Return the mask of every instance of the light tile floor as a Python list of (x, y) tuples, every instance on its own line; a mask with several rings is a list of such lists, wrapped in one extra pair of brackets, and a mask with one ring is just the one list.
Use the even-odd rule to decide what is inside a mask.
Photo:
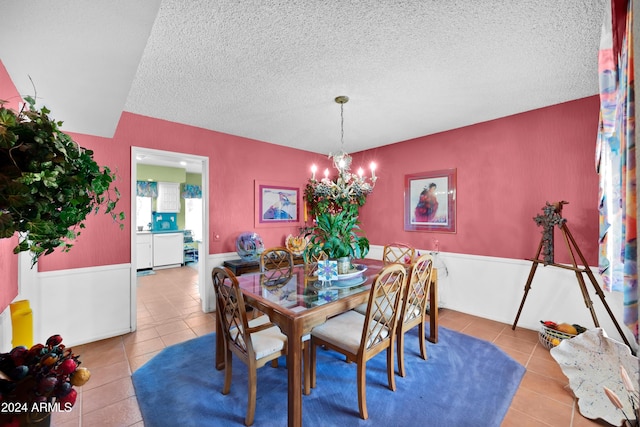
[[(74, 352), (81, 355), (82, 364), (91, 370), (91, 379), (84, 387), (78, 387), (78, 399), (73, 411), (66, 413), (53, 413), (51, 425), (55, 427), (105, 427), (144, 426), (130, 374), (165, 347), (215, 331), (215, 313), (201, 313), (196, 270), (192, 266), (155, 271), (154, 275), (138, 277), (138, 330), (132, 333), (75, 347)], [(595, 422), (580, 415), (566, 378), (547, 350), (538, 341), (537, 331), (517, 328), (514, 332), (509, 325), (446, 309), (440, 309), (440, 325), (467, 334), (492, 342), (527, 368), (526, 372), (502, 425), (506, 427), (548, 426), (561, 427), (608, 426), (603, 422)]]

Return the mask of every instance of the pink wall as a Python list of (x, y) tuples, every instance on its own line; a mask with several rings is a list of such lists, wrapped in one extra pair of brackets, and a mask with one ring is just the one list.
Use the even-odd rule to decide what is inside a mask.
[[(209, 157), (210, 191), (210, 253), (235, 252), (235, 238), (242, 232), (254, 230), (260, 234), (267, 246), (283, 245), (286, 235), (298, 233), (298, 226), (290, 226), (271, 228), (254, 228), (254, 180), (302, 187), (308, 177), (308, 168), (313, 161), (322, 161), (325, 156), (221, 133), (131, 114), (123, 113), (115, 138), (130, 141), (133, 146), (173, 151)], [(221, 236), (219, 241), (214, 240), (215, 233)]]
[[(368, 163), (372, 158), (377, 160), (379, 178), (374, 192), (363, 209), (361, 219), (371, 243), (380, 245), (396, 241), (408, 243), (420, 248), (434, 249), (434, 241), (439, 240), (440, 251), (521, 259), (534, 257), (541, 238), (541, 230), (532, 219), (546, 203), (564, 200), (571, 202), (564, 207), (563, 215), (568, 221), (569, 228), (590, 265), (597, 265), (598, 223), (597, 203), (598, 183), (594, 158), (598, 118), (598, 96), (583, 99), (391, 145), (354, 155), (354, 162)], [(440, 169), (457, 168), (457, 233), (404, 232), (403, 213), (404, 175)], [(571, 262), (560, 235), (556, 233), (556, 262)]]
[(117, 206), (116, 212), (124, 211), (127, 218), (123, 221), (124, 229), (120, 230), (119, 225), (108, 215), (104, 215), (104, 208), (97, 214), (90, 214), (85, 221), (86, 228), (82, 229), (70, 252), (66, 253), (58, 251), (40, 258), (38, 265), (39, 271), (45, 271), (126, 263), (130, 262), (130, 184), (129, 147), (113, 139), (81, 134), (69, 133), (80, 146), (94, 151), (94, 158), (100, 166), (108, 166), (116, 175), (115, 185), (121, 194), (121, 198)]
[[(373, 160), (378, 163), (378, 183), (362, 213), (363, 226), (372, 244), (380, 245), (395, 241), (403, 241), (421, 248), (433, 248), (433, 240), (438, 239), (442, 251), (512, 258), (533, 257), (540, 239), (540, 230), (532, 220), (546, 201), (569, 200), (564, 213), (575, 236), (590, 264), (595, 265), (597, 258), (597, 179), (593, 164), (598, 107), (597, 96), (585, 99), (354, 154), (354, 166), (367, 165)], [(74, 138), (80, 145), (93, 149), (98, 163), (109, 165), (118, 175), (117, 185), (123, 196), (118, 208), (126, 213), (125, 230), (121, 231), (106, 215), (89, 216), (86, 228), (69, 253), (56, 253), (42, 258), (38, 270), (45, 271), (130, 262), (130, 146), (159, 149), (210, 157), (210, 253), (235, 252), (235, 239), (240, 232), (255, 230), (263, 237), (266, 246), (282, 245), (286, 234), (298, 232), (296, 226), (255, 229), (254, 224), (254, 180), (304, 186), (309, 176), (309, 166), (315, 162), (321, 170), (329, 163), (325, 156), (216, 132), (136, 115), (124, 112), (113, 139), (74, 134)], [(458, 230), (456, 234), (409, 232), (403, 230), (404, 174), (457, 167), (458, 173)], [(2, 67), (0, 73), (0, 99), (17, 93)], [(218, 242), (212, 238), (215, 234), (222, 236)]]
[[(118, 210), (124, 210), (127, 216), (124, 232), (118, 229), (108, 216), (103, 215), (93, 216), (87, 219), (87, 229), (69, 253), (55, 253), (43, 258), (39, 263), (39, 271), (45, 271), (130, 262), (130, 156), (132, 146), (177, 152), (208, 157), (210, 169), (210, 253), (235, 252), (235, 238), (242, 232), (255, 230), (261, 235), (266, 246), (283, 245), (286, 235), (298, 233), (298, 226), (288, 226), (272, 228), (254, 228), (254, 180), (302, 186), (307, 178), (308, 168), (312, 161), (322, 161), (324, 156), (193, 127), (123, 112), (114, 138), (104, 140), (84, 135), (73, 135), (74, 139), (81, 145), (94, 149), (95, 157), (99, 164), (106, 164), (117, 171), (118, 179), (117, 185), (123, 195)], [(221, 236), (219, 241), (214, 240), (215, 233)]]

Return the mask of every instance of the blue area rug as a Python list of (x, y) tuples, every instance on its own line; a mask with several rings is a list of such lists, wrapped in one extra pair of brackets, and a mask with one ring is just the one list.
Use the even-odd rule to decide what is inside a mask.
[[(414, 426), (481, 427), (500, 426), (526, 369), (493, 344), (440, 327), (438, 344), (427, 343), (428, 361), (419, 358), (417, 327), (406, 334), (405, 341), (405, 362), (407, 374), (405, 378), (396, 376), (397, 391), (393, 392), (387, 387), (384, 351), (367, 363), (367, 400), (369, 420), (360, 420), (357, 401), (356, 364), (346, 364), (338, 353), (318, 349), (317, 387), (307, 396), (303, 396), (303, 425), (308, 426)], [(215, 336), (211, 334), (166, 348), (134, 373), (133, 378), (136, 394), (146, 427), (243, 425), (246, 412), (247, 368), (240, 360), (234, 360), (231, 392), (225, 396), (221, 394), (224, 374), (214, 368)], [(254, 426), (287, 426), (287, 376), (284, 358), (281, 358), (279, 368), (272, 368), (269, 364), (258, 370), (258, 388)]]

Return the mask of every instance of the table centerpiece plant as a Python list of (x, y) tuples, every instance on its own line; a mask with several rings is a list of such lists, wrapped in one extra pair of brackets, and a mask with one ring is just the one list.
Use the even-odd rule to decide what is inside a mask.
[(92, 151), (79, 146), (70, 136), (60, 130), (62, 123), (49, 117), (50, 110), (45, 107), (38, 109), (33, 97), (25, 97), (26, 104), (17, 112), (4, 106), (5, 101), (0, 100), (0, 238), (9, 238), (19, 232), (21, 240), (12, 252), (31, 251), (34, 266), (40, 256), (49, 254), (59, 247), (66, 252), (74, 245), (70, 242), (80, 235), (80, 230), (85, 227), (84, 220), (92, 212), (97, 213), (102, 209), (123, 227), (124, 212), (116, 213), (115, 208), (120, 196), (117, 187), (111, 187), (116, 175), (107, 167), (100, 167), (94, 160)]
[[(304, 194), (309, 212), (314, 221), (312, 226), (306, 228), (306, 236), (308, 240), (308, 244), (305, 249), (305, 258), (310, 259), (316, 258), (323, 251), (328, 258), (337, 260), (343, 258), (364, 258), (369, 250), (369, 241), (360, 227), (359, 214), (359, 209), (365, 204), (367, 196), (373, 191), (374, 177), (371, 184), (359, 174), (349, 173), (350, 157), (343, 152), (340, 159), (333, 159), (339, 174), (333, 179), (326, 177), (318, 181), (313, 175), (306, 186)], [(345, 156), (349, 159), (348, 163), (344, 163)]]
[(326, 252), (328, 259), (337, 259), (346, 257), (357, 258), (363, 258), (368, 253), (369, 247), (369, 240), (364, 236), (359, 224), (357, 212), (353, 212), (353, 210), (344, 210), (336, 213), (323, 212), (316, 216), (316, 224), (312, 228), (309, 240), (308, 250), (310, 254), (316, 256), (321, 252)]

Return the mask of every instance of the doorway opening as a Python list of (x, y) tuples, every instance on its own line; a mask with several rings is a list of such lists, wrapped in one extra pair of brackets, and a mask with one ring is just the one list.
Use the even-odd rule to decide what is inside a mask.
[[(203, 311), (209, 311), (208, 296), (205, 277), (207, 255), (209, 251), (208, 233), (209, 225), (208, 157), (137, 147), (132, 147), (131, 176), (131, 307), (131, 323), (132, 331), (137, 329), (137, 274), (141, 259), (145, 259), (146, 254), (138, 254), (138, 242), (151, 237), (157, 232), (155, 220), (169, 215), (169, 219), (177, 222), (176, 231), (185, 233), (182, 242), (182, 265), (198, 269), (198, 287)], [(158, 206), (154, 204), (153, 191), (147, 193), (139, 188), (145, 188), (145, 182), (154, 182), (138, 171), (159, 173), (164, 181), (184, 180), (180, 178), (171, 178), (170, 173), (181, 170), (187, 178), (180, 185), (180, 198), (183, 198), (183, 214), (160, 214), (154, 211)], [(156, 268), (152, 261), (151, 268)]]

